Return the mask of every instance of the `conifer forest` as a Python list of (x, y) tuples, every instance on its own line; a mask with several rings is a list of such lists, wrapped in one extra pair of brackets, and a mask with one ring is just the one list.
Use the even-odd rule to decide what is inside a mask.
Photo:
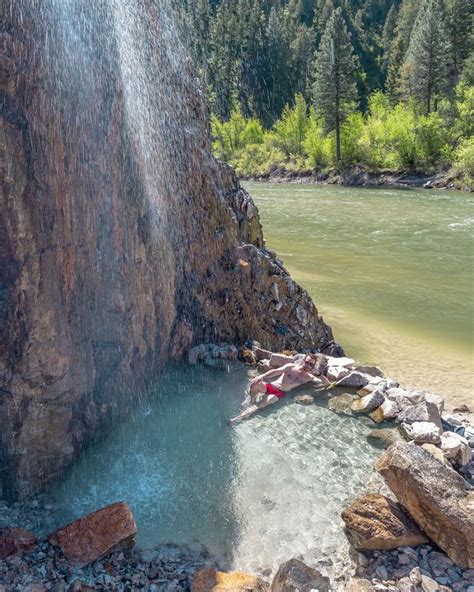
[(287, 170), (323, 170), (361, 165), (373, 171), (437, 172), (447, 170), (469, 182), (474, 175), (474, 63), (473, 2), (469, 0), (186, 0), (175, 2), (212, 115), (212, 132), (216, 156), (234, 165), (240, 174), (256, 177), (274, 167), (282, 167)]

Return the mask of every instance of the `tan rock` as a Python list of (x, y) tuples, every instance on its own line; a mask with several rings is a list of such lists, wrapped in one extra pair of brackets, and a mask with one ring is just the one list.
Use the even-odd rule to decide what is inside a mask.
[(389, 550), (404, 546), (416, 546), (428, 542), (426, 537), (406, 514), (400, 505), (380, 494), (365, 494), (354, 501), (347, 509), (342, 512), (342, 517), (344, 521), (348, 538), (352, 545), (358, 550)]
[(192, 592), (266, 592), (269, 588), (269, 584), (256, 576), (241, 572), (220, 572), (210, 568), (205, 568), (200, 570), (195, 574), (192, 588)]
[(446, 464), (446, 460), (444, 456), (443, 451), (437, 446), (433, 444), (427, 443), (422, 444), (422, 446), (425, 450), (429, 452), (435, 458), (444, 464)]
[(128, 504), (122, 502), (118, 502), (87, 515), (55, 531), (48, 536), (49, 542), (59, 547), (62, 552), (71, 564), (79, 566), (84, 566), (120, 548), (129, 548), (133, 545), (137, 529), (134, 518)]
[(273, 580), (271, 586), (271, 592), (310, 592), (313, 590), (318, 590), (318, 592), (328, 592), (330, 589), (330, 580), (318, 571), (308, 566), (300, 560), (292, 559), (279, 566), (278, 571)]
[(351, 577), (347, 583), (345, 588), (345, 592), (371, 592), (375, 589), (372, 584), (369, 580), (362, 578)]
[(412, 443), (396, 443), (389, 448), (376, 464), (376, 469), (381, 473), (390, 489), (394, 492), (398, 500), (423, 531), (443, 550), (453, 562), (462, 567), (474, 567), (474, 491), (467, 491), (467, 485), (463, 478), (451, 468), (441, 463), (423, 448)]
[(35, 547), (37, 540), (36, 536), (32, 533), (24, 529), (12, 527), (9, 527), (0, 529), (0, 561), (11, 555), (13, 555), (20, 551), (30, 550)]
[(334, 412), (338, 413), (342, 413), (348, 415), (353, 415), (351, 408), (352, 403), (355, 399), (355, 396), (348, 393), (344, 393), (333, 397), (328, 401), (328, 409)]
[(367, 435), (367, 439), (371, 444), (378, 445), (382, 446), (383, 448), (387, 448), (394, 443), (398, 441), (404, 441), (402, 436), (397, 428), (383, 428), (381, 429), (374, 429)]
[(385, 420), (385, 418), (382, 410), (380, 406), (373, 411), (369, 414), (370, 418), (377, 423), (383, 423)]
[(294, 397), (295, 402), (301, 405), (310, 405), (314, 403), (314, 397), (310, 395), (306, 394), (307, 395), (298, 395)]
[(359, 399), (355, 399), (352, 404), (351, 407), (352, 410), (357, 413), (369, 413), (373, 411), (379, 407), (383, 403), (384, 399), (384, 394), (380, 391), (375, 391)]

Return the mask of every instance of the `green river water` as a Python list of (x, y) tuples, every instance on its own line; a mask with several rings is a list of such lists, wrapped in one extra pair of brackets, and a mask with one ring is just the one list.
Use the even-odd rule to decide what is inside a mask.
[(438, 391), (451, 403), (473, 403), (474, 373), (472, 359), (474, 324), (474, 239), (474, 197), (467, 193), (441, 191), (382, 188), (375, 189), (289, 184), (247, 183), (246, 187), (254, 198), (259, 209), (268, 247), (276, 251), (296, 280), (307, 289), (348, 354), (364, 361), (379, 364), (391, 375), (405, 384)]

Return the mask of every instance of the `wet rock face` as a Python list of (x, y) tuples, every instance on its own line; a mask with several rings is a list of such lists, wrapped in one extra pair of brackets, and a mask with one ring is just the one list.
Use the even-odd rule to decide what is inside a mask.
[[(78, 5), (50, 0), (40, 3), (21, 0), (0, 5), (0, 151), (3, 157), (0, 174), (0, 490), (3, 496), (27, 496), (60, 472), (74, 459), (83, 444), (127, 411), (135, 395), (170, 357), (179, 358), (192, 344), (211, 342), (242, 343), (251, 336), (267, 348), (333, 348), (331, 330), (324, 324), (307, 293), (295, 284), (277, 259), (266, 251), (256, 208), (230, 168), (216, 163), (210, 155), (204, 104), (192, 80), (186, 60), (179, 57), (178, 41), (169, 52), (171, 31), (154, 3), (138, 2), (127, 8), (106, 0), (86, 0)], [(147, 22), (145, 47), (137, 47), (142, 19)]]

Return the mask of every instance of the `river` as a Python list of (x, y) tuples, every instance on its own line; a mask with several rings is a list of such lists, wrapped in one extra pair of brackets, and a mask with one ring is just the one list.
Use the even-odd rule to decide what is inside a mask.
[(441, 393), (450, 404), (473, 403), (474, 370), (472, 361), (474, 326), (474, 238), (474, 198), (471, 194), (442, 191), (382, 188), (360, 188), (299, 184), (245, 183), (259, 209), (268, 247), (277, 252), (294, 278), (308, 291), (348, 354), (362, 361), (378, 364), (406, 386), (414, 386)]

